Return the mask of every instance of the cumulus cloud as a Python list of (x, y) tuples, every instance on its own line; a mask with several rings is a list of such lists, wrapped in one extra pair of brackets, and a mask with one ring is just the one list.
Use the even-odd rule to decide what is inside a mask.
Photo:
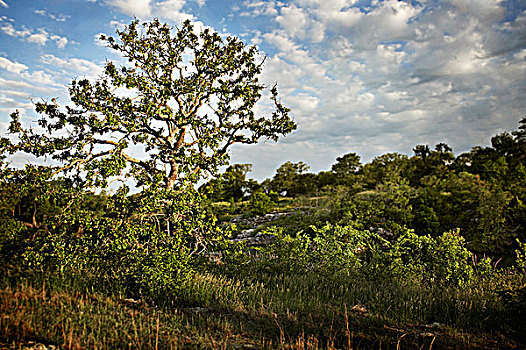
[[(277, 82), (283, 103), (291, 107), (293, 117), (299, 125), (299, 129), (276, 144), (268, 142), (256, 146), (235, 148), (233, 161), (250, 162), (255, 158), (253, 177), (271, 177), (277, 166), (287, 160), (308, 162), (313, 171), (328, 169), (336, 157), (348, 152), (358, 152), (366, 161), (382, 153), (396, 151), (410, 154), (414, 144), (446, 142), (457, 152), (488, 141), (494, 133), (516, 128), (526, 109), (526, 7), (516, 0), (512, 4), (499, 0), (419, 0), (415, 1), (301, 0), (276, 1), (242, 0), (232, 5), (231, 9), (237, 16), (226, 15), (221, 25), (227, 33), (234, 29), (243, 31), (233, 33), (258, 45), (266, 56), (263, 81), (270, 86)], [(4, 54), (0, 61), (0, 67), (3, 71), (0, 82), (6, 103), (20, 98), (28, 89), (29, 79), (34, 78), (39, 87), (48, 86), (51, 73), (61, 82), (73, 76), (98, 74), (99, 66), (90, 61), (72, 58), (63, 58), (48, 54), (41, 56), (41, 66), (34, 70)], [(121, 13), (145, 20), (157, 17), (176, 25), (184, 19), (199, 20), (199, 14), (211, 9), (196, 10), (195, 6), (204, 6), (204, 0), (103, 0), (98, 1)], [(72, 41), (42, 30), (21, 26), (5, 17), (0, 17), (0, 31), (10, 36), (52, 47), (67, 47)], [(121, 26), (124, 18), (117, 15), (111, 25)]]
[(71, 78), (81, 76), (94, 77), (100, 74), (102, 68), (91, 61), (75, 58), (62, 58), (49, 54), (41, 55), (40, 61), (45, 67), (45, 69), (33, 69), (22, 63), (17, 62), (6, 57), (0, 57), (0, 112), (4, 113), (4, 116), (10, 113), (14, 109), (18, 109), (23, 113), (28, 112), (34, 108), (29, 99), (41, 96), (50, 96), (59, 97), (67, 101), (67, 90), (63, 87), (70, 82)]
[(40, 57), (41, 61), (45, 64), (51, 67), (60, 68), (69, 75), (87, 75), (95, 77), (101, 74), (102, 67), (90, 61), (84, 59), (74, 58), (70, 58), (66, 59), (60, 58), (51, 54), (45, 54)]
[(130, 16), (136, 16), (139, 18), (147, 18), (151, 17), (150, 4), (151, 0), (104, 0), (105, 3), (115, 8), (120, 12)]
[[(498, 131), (513, 129), (526, 110), (526, 101), (521, 97), (526, 91), (526, 11), (511, 15), (500, 0), (450, 0), (437, 2), (421, 1), (410, 2), (391, 0), (375, 1), (365, 6), (357, 1), (296, 0), (276, 6), (279, 14), (274, 17), (277, 28), (257, 33), (256, 42), (271, 45), (275, 52), (266, 61), (266, 81), (278, 81), (284, 92), (283, 101), (291, 106), (300, 130), (283, 141), (292, 158), (294, 144), (298, 148), (316, 145), (315, 149), (326, 149), (328, 153), (336, 155), (351, 151), (359, 152), (366, 160), (387, 151), (410, 153), (416, 143), (450, 142), (455, 150), (462, 151), (486, 141)], [(310, 156), (314, 170), (328, 167), (333, 157), (317, 158)]]
[(183, 12), (183, 7), (187, 0), (166, 0), (154, 4), (154, 12), (163, 18), (171, 20), (177, 23), (182, 22), (187, 19), (192, 20), (196, 18), (193, 15)]
[(42, 30), (40, 30), (39, 33), (35, 33), (28, 36), (27, 39), (28, 42), (35, 43), (41, 45), (45, 45), (48, 40), (48, 34), (46, 31)]
[(14, 109), (18, 109), (22, 112), (33, 109), (33, 105), (30, 102), (30, 98), (35, 96), (35, 94), (41, 94), (58, 93), (62, 88), (62, 84), (58, 83), (56, 78), (50, 74), (41, 70), (32, 71), (29, 67), (24, 64), (13, 61), (5, 57), (0, 57), (0, 112), (7, 116)]
[(56, 44), (58, 48), (63, 49), (68, 43), (68, 39), (64, 37), (61, 37), (57, 35), (53, 35), (49, 38), (51, 38), (51, 40), (55, 41)]
[[(156, 17), (167, 20), (170, 20), (179, 23), (187, 19), (194, 20), (195, 16), (186, 12), (184, 8), (187, 3), (187, 0), (104, 0), (104, 3), (114, 8), (119, 12), (130, 16), (134, 16), (142, 20), (147, 20)], [(205, 0), (193, 0), (198, 6), (202, 6), (205, 4)]]
[(44, 10), (35, 10), (34, 13), (42, 16), (50, 18), (58, 22), (64, 22), (71, 17), (68, 15), (61, 14), (55, 15)]
[(28, 69), (28, 66), (25, 65), (17, 62), (14, 62), (4, 57), (0, 57), (0, 68), (5, 70), (9, 72), (16, 73), (18, 74)]
[(293, 4), (287, 6), (281, 7), (280, 11), (280, 15), (276, 17), (276, 20), (291, 37), (295, 37), (301, 40), (304, 40), (308, 39), (314, 42), (321, 42), (324, 38), (325, 27), (323, 23), (311, 19), (305, 10), (300, 8)]
[[(243, 5), (244, 5), (245, 10), (240, 13), (240, 16), (256, 17), (257, 16), (274, 16), (278, 14), (276, 7), (275, 1), (244, 1)], [(240, 8), (239, 7), (235, 7), (234, 10), (239, 12)]]
[[(13, 37), (26, 37), (30, 35), (32, 33), (26, 28), (21, 29), (23, 30), (16, 30), (12, 23), (5, 23), (5, 22), (0, 26), (0, 30), (6, 34)], [(5, 19), (2, 20), (5, 21)]]
[(58, 48), (63, 48), (67, 45), (69, 41), (66, 37), (62, 37), (58, 35), (48, 33), (45, 29), (39, 28), (35, 30), (31, 30), (24, 26), (20, 29), (16, 29), (14, 25), (6, 18), (0, 18), (0, 30), (4, 33), (10, 36), (22, 38), (28, 42), (43, 46), (46, 45), (49, 40), (54, 41)]

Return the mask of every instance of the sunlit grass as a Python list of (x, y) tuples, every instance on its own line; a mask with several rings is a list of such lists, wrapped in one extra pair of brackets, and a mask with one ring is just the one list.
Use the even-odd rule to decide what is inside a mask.
[(371, 281), (350, 276), (325, 277), (314, 274), (300, 275), (278, 275), (249, 273), (236, 276), (228, 276), (208, 271), (195, 274), (184, 283), (179, 294), (165, 297), (162, 304), (126, 298), (125, 291), (104, 292), (97, 289), (96, 283), (78, 277), (42, 276), (31, 279), (3, 280), (0, 292), (0, 337), (5, 347), (34, 341), (69, 349), (76, 348), (162, 349), (169, 348), (266, 348), (310, 349), (380, 348), (401, 348), (480, 347), (514, 343), (504, 336), (501, 316), (502, 306), (497, 295), (488, 289), (474, 287), (469, 289), (425, 287), (416, 283), (402, 283), (398, 281)]

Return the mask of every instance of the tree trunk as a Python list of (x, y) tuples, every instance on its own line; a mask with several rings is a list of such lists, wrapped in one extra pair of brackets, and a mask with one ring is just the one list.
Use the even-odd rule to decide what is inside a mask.
[(171, 190), (174, 188), (176, 180), (177, 180), (178, 176), (178, 165), (172, 160), (170, 164), (171, 169), (166, 183), (166, 188), (167, 190)]

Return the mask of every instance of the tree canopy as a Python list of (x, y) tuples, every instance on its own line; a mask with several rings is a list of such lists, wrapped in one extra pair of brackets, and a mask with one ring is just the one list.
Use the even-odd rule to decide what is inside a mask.
[(124, 175), (133, 179), (137, 187), (148, 186), (172, 189), (184, 182), (196, 183), (203, 174), (216, 172), (219, 166), (227, 164), (229, 147), (236, 143), (253, 144), (264, 138), (277, 140), (280, 135), (285, 135), (296, 129), (296, 124), (289, 118), (289, 109), (280, 102), (276, 84), (269, 89), (270, 103), (268, 115), (257, 116), (253, 108), (261, 99), (267, 87), (258, 80), (264, 63), (255, 46), (247, 47), (236, 37), (221, 38), (219, 34), (208, 29), (198, 32), (188, 20), (175, 32), (167, 25), (156, 20), (141, 24), (136, 19), (122, 31), (117, 31), (118, 38), (101, 36), (102, 40), (128, 60), (128, 64), (118, 68), (113, 62), (107, 62), (101, 77), (93, 82), (87, 79), (73, 80), (68, 92), (74, 106), (60, 107), (56, 101), (36, 103), (36, 110), (41, 116), (38, 125), (46, 131), (40, 132), (23, 127), (17, 110), (13, 113), (9, 131), (20, 136), (20, 142), (8, 148), (11, 153), (20, 151), (39, 156), (49, 156), (60, 163), (57, 172), (82, 174), (90, 185), (105, 187), (109, 177)]

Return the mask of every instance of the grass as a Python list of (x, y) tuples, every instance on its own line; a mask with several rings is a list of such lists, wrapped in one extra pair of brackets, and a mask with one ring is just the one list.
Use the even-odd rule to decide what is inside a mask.
[(197, 273), (185, 283), (179, 295), (165, 298), (163, 306), (126, 298), (125, 294), (98, 290), (97, 284), (82, 277), (50, 276), (37, 275), (30, 278), (3, 278), (0, 287), (0, 348), (19, 348), (32, 342), (68, 349), (172, 349), (180, 348), (243, 349), (361, 349), (520, 348), (521, 344), (509, 338), (500, 318), (502, 307), (495, 293), (484, 289), (473, 288), (469, 290), (426, 288), (417, 284), (405, 284), (394, 281), (370, 281), (342, 276), (331, 278), (314, 275), (278, 275), (250, 273), (230, 276), (209, 271)]

